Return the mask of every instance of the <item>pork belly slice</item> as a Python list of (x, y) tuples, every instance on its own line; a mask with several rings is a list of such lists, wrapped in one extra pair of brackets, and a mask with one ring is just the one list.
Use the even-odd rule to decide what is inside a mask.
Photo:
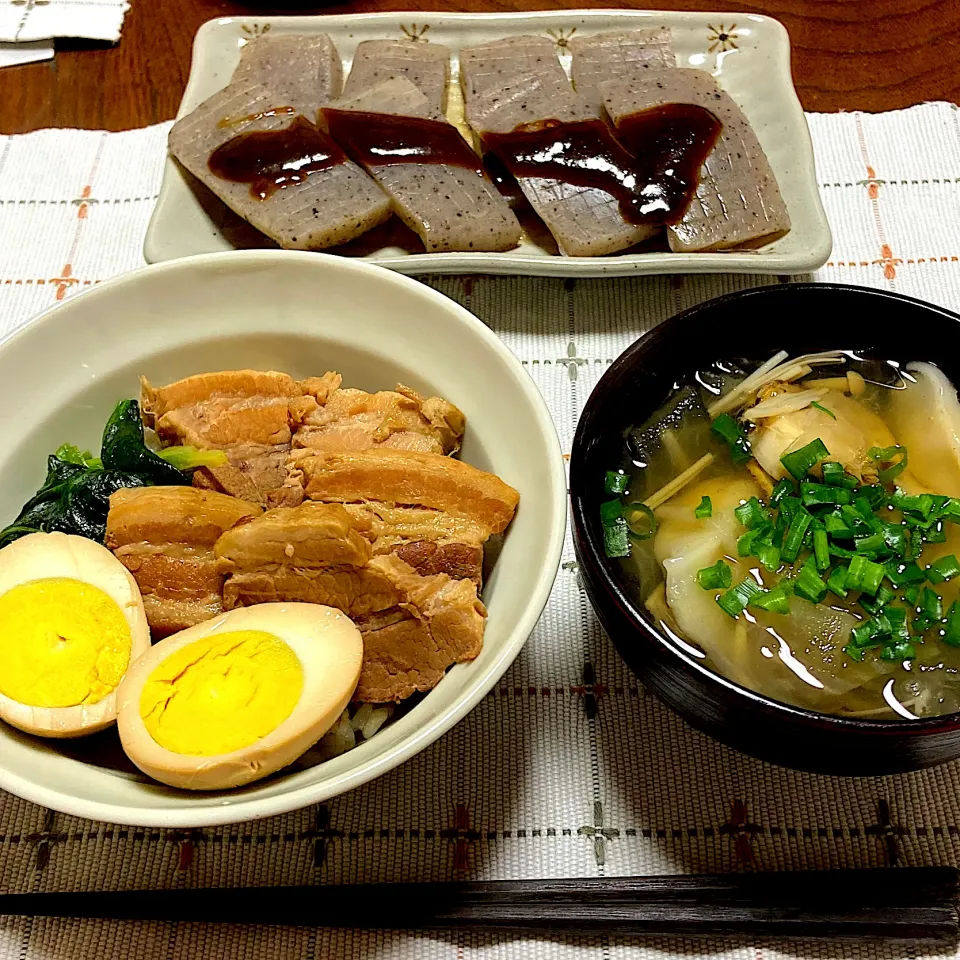
[(597, 35), (572, 37), (568, 42), (568, 49), (572, 55), (571, 78), (576, 91), (598, 112), (603, 108), (603, 96), (600, 90), (600, 83), (621, 79), (632, 79), (646, 70), (677, 66), (669, 28), (656, 27), (603, 33)]
[(315, 35), (277, 34), (269, 33), (248, 41), (240, 52), (240, 61), (232, 76), (232, 83), (253, 82), (268, 88), (280, 104), (292, 106), (297, 113), (315, 121), (318, 107), (340, 96), (343, 83), (342, 63), (333, 42), (327, 34)]
[[(342, 159), (260, 199), (248, 182), (234, 182), (211, 172), (210, 158), (218, 148), (240, 136), (266, 131), (282, 131), (302, 122), (298, 116), (282, 111), (284, 95), (249, 79), (239, 79), (212, 96), (172, 126), (168, 142), (171, 155), (233, 211), (284, 248), (312, 250), (322, 249), (349, 241), (386, 220), (391, 214), (389, 198), (364, 172), (342, 155), (325, 134), (317, 132), (332, 155)], [(315, 108), (309, 119), (315, 120)]]
[(217, 493), (186, 487), (146, 487), (119, 490), (111, 496), (105, 540), (107, 546), (133, 575), (141, 592), (149, 625), (155, 637), (161, 637), (209, 619), (223, 612), (221, 597), (223, 575), (218, 571), (213, 546), (224, 532), (259, 515), (261, 511), (254, 505)]
[(347, 80), (342, 93), (344, 99), (353, 99), (386, 81), (399, 78), (408, 82), (420, 91), (435, 114), (442, 116), (446, 109), (450, 72), (450, 50), (443, 45), (426, 42), (413, 44), (405, 40), (368, 40), (358, 44)]
[(514, 516), (519, 500), (519, 493), (498, 477), (459, 460), (434, 454), (382, 448), (378, 449), (326, 454), (322, 453), (304, 456), (296, 462), (307, 498), (324, 502), (359, 503), (370, 502), (425, 507), (473, 522), (491, 534), (503, 532)]
[[(330, 133), (351, 158), (363, 167), (390, 197), (399, 218), (420, 237), (427, 252), (478, 251), (500, 251), (514, 248), (520, 240), (520, 225), (505, 199), (483, 172), (479, 157), (465, 140), (409, 79), (396, 77), (366, 88), (354, 83), (354, 94), (321, 111)], [(444, 162), (376, 163), (377, 151), (392, 140), (407, 149), (430, 150)]]
[[(538, 37), (513, 37), (460, 50), (460, 73), (467, 121), (480, 138), (509, 134), (524, 125), (535, 129), (551, 122), (598, 121), (599, 109), (573, 90), (556, 56), (553, 41)], [(562, 180), (520, 176), (517, 181), (529, 203), (553, 235), (562, 254), (570, 256), (597, 256), (622, 251), (656, 234), (656, 227), (630, 224), (623, 216), (617, 198), (603, 190), (566, 183)]]
[(450, 665), (475, 657), (481, 648), (485, 610), (477, 595), (476, 585), (469, 580), (455, 581), (445, 574), (423, 576), (398, 556), (371, 557), (371, 545), (357, 530), (358, 525), (344, 506), (337, 504), (305, 503), (295, 508), (278, 508), (223, 534), (215, 545), (216, 569), (223, 577), (223, 608), (228, 609), (267, 602), (309, 602), (333, 606), (354, 618), (364, 635), (365, 655), (356, 699), (378, 702), (396, 701), (435, 685)]
[(195, 473), (195, 483), (259, 504), (266, 503), (270, 495), (284, 484), (293, 435), (308, 414), (317, 408), (317, 398), (305, 394), (302, 384), (282, 372), (224, 371), (193, 376), (161, 388), (153, 387), (146, 379), (141, 381), (141, 407), (146, 425), (153, 428), (163, 444), (187, 444), (203, 449), (221, 449), (230, 462), (223, 467), (203, 468)]
[(372, 393), (342, 386), (340, 374), (328, 373), (322, 378), (309, 378), (303, 385), (306, 392), (317, 399), (317, 407), (306, 415), (294, 437), (293, 448), (332, 452), (380, 447), (416, 450), (450, 455), (460, 449), (465, 427), (465, 416), (454, 405), (439, 397), (424, 398), (410, 388), (398, 383), (395, 390)]
[(790, 218), (772, 170), (754, 131), (740, 108), (728, 94), (721, 90), (712, 76), (704, 71), (684, 68), (645, 72), (628, 81), (611, 81), (600, 85), (606, 111), (616, 126), (631, 115), (668, 103), (694, 104), (709, 110), (723, 125), (719, 140), (700, 171), (700, 181), (695, 196), (680, 222), (667, 229), (670, 248), (678, 253), (761, 246), (786, 234), (790, 229)]
[(371, 543), (374, 555), (393, 553), (409, 564), (422, 575), (446, 574), (453, 579), (470, 579), (480, 588), (482, 580), (484, 544), (489, 537), (489, 530), (481, 524), (431, 509), (372, 502), (343, 504), (358, 528)]
[(395, 555), (373, 558), (369, 564), (391, 578), (405, 599), (398, 607), (357, 620), (364, 641), (364, 656), (355, 699), (364, 702), (395, 702), (435, 687), (450, 666), (476, 659), (482, 648), (486, 609), (477, 597), (475, 584), (468, 580), (452, 580), (444, 574), (422, 577)]

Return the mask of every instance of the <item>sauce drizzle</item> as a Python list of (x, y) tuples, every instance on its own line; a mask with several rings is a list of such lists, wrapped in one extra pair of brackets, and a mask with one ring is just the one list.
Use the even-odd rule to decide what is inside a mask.
[(366, 167), (386, 166), (404, 164), (427, 164), (451, 166), (472, 170), (482, 177), (483, 171), (479, 157), (453, 125), (443, 120), (329, 108), (323, 108), (322, 112), (331, 136), (342, 146), (354, 161)]
[(708, 111), (695, 105), (669, 104), (629, 116), (618, 128), (623, 144), (599, 118), (570, 122), (547, 121), (533, 125), (524, 125), (509, 134), (485, 134), (484, 144), (516, 178), (550, 179), (604, 191), (617, 198), (623, 218), (633, 224), (666, 225), (679, 222), (697, 189), (699, 169), (715, 145), (722, 124)]
[(228, 181), (250, 184), (250, 193), (255, 199), (266, 200), (278, 190), (303, 182), (312, 174), (345, 162), (346, 155), (326, 134), (302, 116), (296, 116), (289, 126), (276, 130), (244, 132), (234, 137), (215, 149), (209, 158), (208, 167), (213, 174)]

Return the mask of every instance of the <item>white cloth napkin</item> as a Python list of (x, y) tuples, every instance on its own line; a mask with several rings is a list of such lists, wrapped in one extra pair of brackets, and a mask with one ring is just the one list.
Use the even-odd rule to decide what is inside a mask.
[[(693, 731), (639, 686), (604, 636), (581, 593), (569, 538), (559, 576), (543, 618), (518, 659), (495, 690), (446, 737), (395, 771), (330, 803), (263, 822), (191, 832), (123, 828), (65, 817), (0, 793), (0, 890), (9, 891), (214, 886), (394, 880), (529, 878), (960, 862), (960, 763), (892, 778), (847, 780), (792, 773), (737, 754)], [(141, 242), (159, 184), (168, 124), (117, 134), (56, 130), (0, 139), (0, 334), (8, 333), (35, 313), (142, 262)], [(814, 279), (883, 287), (960, 309), (960, 126), (955, 106), (930, 104), (890, 114), (810, 115), (823, 195), (836, 237), (833, 256)], [(717, 960), (914, 957), (893, 946), (697, 944), (669, 938), (646, 944), (469, 936), (86, 921), (0, 920), (0, 960), (57, 960), (125, 956), (140, 960), (254, 958), (586, 959), (711, 957)], [(777, 278), (728, 275), (601, 280), (443, 277), (429, 283), (477, 313), (515, 351), (548, 402), (567, 452), (583, 401), (614, 357), (655, 323), (700, 300)], [(4, 397), (8, 417), (17, 399)]]
[(21, 65), (51, 59), (54, 55), (54, 49), (52, 41), (27, 41), (18, 43), (12, 42), (0, 42), (0, 67)]
[[(0, 0), (0, 41), (20, 43), (62, 37), (73, 37), (115, 42), (119, 39), (124, 16), (130, 5), (124, 0)], [(5, 58), (0, 58), (0, 67), (7, 62)]]

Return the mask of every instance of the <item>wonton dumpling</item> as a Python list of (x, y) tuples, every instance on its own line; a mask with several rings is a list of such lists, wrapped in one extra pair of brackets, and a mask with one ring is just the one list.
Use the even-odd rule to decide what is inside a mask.
[(899, 442), (907, 448), (910, 472), (927, 488), (940, 494), (960, 497), (960, 405), (955, 388), (939, 369), (931, 364), (916, 362), (908, 365), (907, 370), (917, 379), (915, 383), (892, 393), (889, 410), (889, 422)]
[(751, 440), (753, 454), (765, 471), (776, 480), (789, 475), (779, 460), (784, 454), (800, 448), (819, 437), (830, 452), (829, 459), (840, 462), (850, 474), (862, 477), (863, 468), (871, 462), (866, 452), (873, 447), (888, 447), (895, 443), (894, 437), (883, 421), (865, 405), (837, 391), (830, 391), (818, 402), (835, 415), (835, 419), (819, 409), (810, 407), (791, 413), (761, 420)]
[[(724, 559), (731, 565), (734, 585), (750, 575), (757, 562), (752, 558), (737, 558), (736, 540), (744, 531), (733, 511), (736, 506), (761, 492), (750, 478), (719, 477), (696, 484), (656, 511), (659, 525), (654, 542), (655, 556), (665, 569), (665, 600), (683, 636), (700, 647), (708, 655), (718, 671), (741, 685), (762, 691), (774, 698), (824, 712), (842, 711), (842, 699), (853, 690), (894, 668), (873, 655), (858, 663), (841, 652), (858, 620), (843, 609), (791, 598), (789, 616), (751, 610), (747, 615), (732, 619), (715, 603), (719, 590), (703, 590), (696, 581), (697, 570)], [(703, 496), (712, 498), (712, 518), (698, 521), (693, 512)]]

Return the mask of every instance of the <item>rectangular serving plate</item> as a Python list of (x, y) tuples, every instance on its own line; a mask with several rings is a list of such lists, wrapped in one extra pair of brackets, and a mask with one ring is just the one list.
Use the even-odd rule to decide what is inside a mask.
[[(530, 34), (552, 38), (565, 68), (569, 70), (568, 39), (612, 30), (667, 26), (671, 31), (679, 66), (709, 70), (746, 113), (773, 168), (792, 220), (792, 230), (784, 237), (760, 249), (712, 253), (634, 252), (595, 258), (558, 256), (549, 237), (539, 242), (527, 233), (517, 249), (498, 253), (427, 253), (396, 243), (401, 232), (395, 224), (382, 227), (347, 246), (328, 251), (361, 258), (409, 274), (495, 274), (578, 277), (676, 273), (803, 273), (824, 265), (833, 242), (818, 190), (811, 139), (791, 78), (789, 41), (785, 28), (776, 20), (757, 15), (616, 10), (572, 10), (500, 14), (393, 13), (296, 17), (221, 18), (205, 23), (196, 34), (190, 75), (178, 115), (182, 117), (229, 82), (243, 45), (263, 33), (330, 34), (343, 60), (346, 75), (358, 43), (370, 39), (396, 38), (416, 42), (436, 42), (452, 48), (452, 86), (459, 86), (457, 51), (462, 47), (513, 35)], [(158, 201), (147, 231), (144, 252), (149, 263), (238, 248), (274, 246), (272, 242), (244, 223), (168, 157)]]

